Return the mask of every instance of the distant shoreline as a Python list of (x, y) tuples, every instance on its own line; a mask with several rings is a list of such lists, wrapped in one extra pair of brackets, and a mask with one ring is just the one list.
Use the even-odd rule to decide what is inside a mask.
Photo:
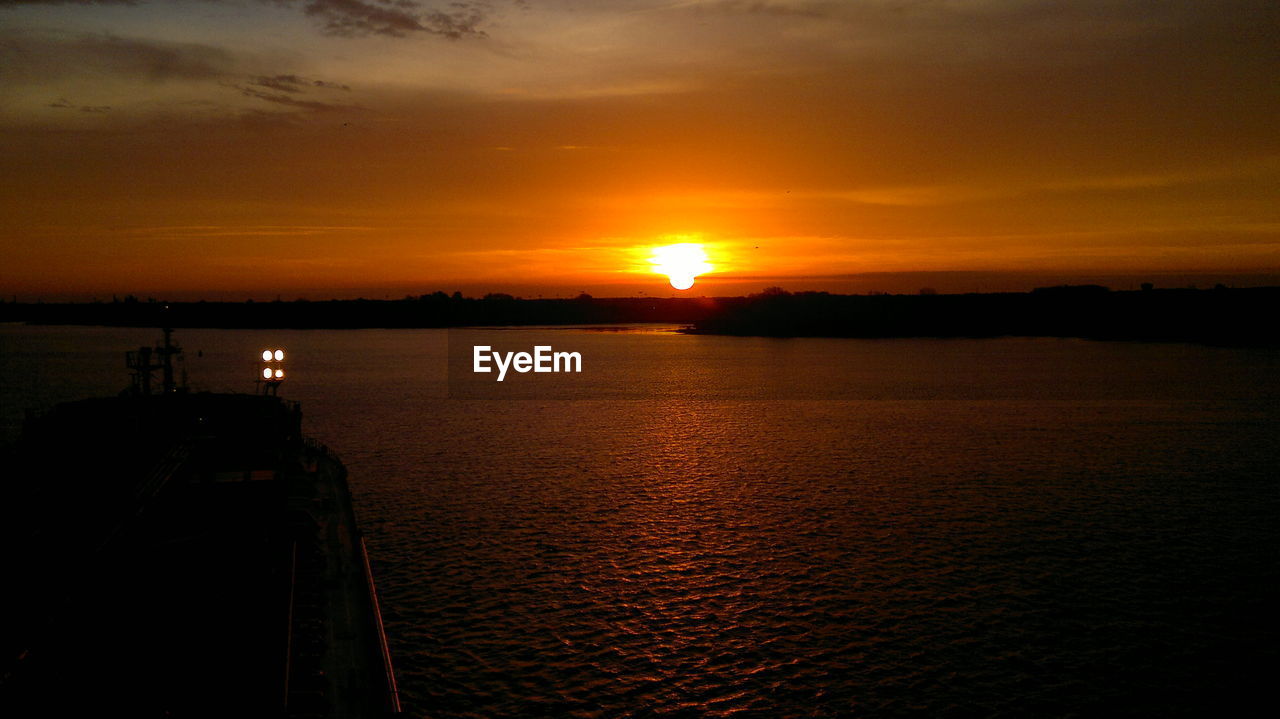
[(59, 325), (249, 329), (344, 329), (665, 323), (683, 325), (687, 334), (783, 337), (842, 337), (865, 338), (1040, 336), (1098, 339), (1185, 342), (1232, 346), (1280, 346), (1280, 331), (1260, 317), (1264, 309), (1280, 302), (1280, 287), (1113, 291), (1095, 284), (1039, 288), (1027, 293), (872, 295), (843, 295), (820, 292), (789, 292), (776, 288), (745, 297), (691, 298), (623, 298), (523, 299), (497, 294), (475, 299), (440, 292), (397, 300), (349, 300), (274, 302), (177, 302), (127, 300), (89, 303), (0, 303), (0, 323)]

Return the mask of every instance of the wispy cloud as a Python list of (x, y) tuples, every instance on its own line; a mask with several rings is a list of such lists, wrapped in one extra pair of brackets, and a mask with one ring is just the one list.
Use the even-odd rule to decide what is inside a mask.
[(43, 82), (53, 78), (90, 72), (123, 76), (155, 82), (174, 80), (205, 80), (221, 77), (232, 71), (234, 64), (233, 56), (224, 49), (208, 45), (121, 37), (108, 33), (96, 33), (71, 36), (60, 33), (47, 33), (6, 31), (0, 33), (0, 62), (10, 79), (36, 78)]
[(190, 239), (252, 237), (302, 237), (369, 232), (377, 228), (355, 225), (164, 225), (156, 226), (119, 228), (120, 234), (167, 239)]
[(91, 113), (102, 113), (111, 110), (111, 106), (103, 105), (80, 105), (72, 103), (65, 98), (61, 98), (56, 101), (48, 104), (47, 107), (58, 109), (76, 109), (82, 112)]
[(320, 21), (325, 32), (332, 35), (347, 36), (376, 34), (397, 37), (403, 37), (418, 33), (437, 35), (457, 40), (466, 37), (482, 37), (486, 34), (479, 27), (486, 18), (485, 8), (477, 4), (462, 2), (449, 3), (447, 9), (427, 8), (411, 0), (376, 0), (369, 2), (362, 0), (308, 0), (302, 4), (305, 14)]
[(683, 4), (686, 7), (732, 13), (742, 13), (784, 16), (828, 17), (836, 11), (831, 2), (815, 2), (811, 0), (694, 0)]
[(289, 107), (307, 110), (320, 111), (339, 109), (352, 109), (352, 105), (321, 100), (305, 98), (306, 94), (313, 91), (351, 91), (349, 86), (333, 82), (302, 77), (294, 74), (281, 74), (272, 76), (259, 76), (251, 78), (247, 83), (233, 85), (245, 96)]
[[(116, 107), (126, 111), (142, 87), (154, 88), (154, 92), (167, 93), (172, 89), (161, 85), (213, 88), (232, 88), (247, 97), (298, 110), (319, 111), (354, 107), (349, 102), (336, 102), (334, 98), (352, 89), (344, 83), (290, 73), (245, 75), (246, 67), (258, 63), (253, 58), (238, 56), (222, 48), (194, 43), (177, 43), (99, 33), (75, 35), (52, 32), (0, 32), (0, 67), (4, 67), (7, 80), (41, 89), (58, 99), (49, 102), (47, 94), (40, 102), (47, 108), (78, 110), (85, 113), (104, 113)], [(73, 101), (67, 98), (86, 95), (97, 102)], [(92, 87), (78, 81), (92, 79)], [(213, 104), (227, 105), (222, 97)]]
[(254, 78), (250, 84), (277, 91), (291, 93), (300, 93), (312, 88), (334, 89), (348, 91), (352, 89), (347, 85), (325, 81), (306, 78), (290, 74), (270, 76), (259, 76)]
[[(443, 6), (426, 6), (414, 0), (259, 0), (264, 3), (295, 8), (319, 23), (322, 31), (330, 35), (350, 37), (366, 35), (405, 37), (417, 34), (436, 35), (456, 40), (468, 37), (484, 37), (485, 33), (480, 27), (487, 18), (489, 9), (486, 4), (471, 2), (451, 2)], [(142, 5), (146, 0), (0, 0), (0, 7), (22, 5)]]
[(0, 0), (0, 7), (6, 6), (25, 5), (135, 5), (139, 4), (139, 0)]

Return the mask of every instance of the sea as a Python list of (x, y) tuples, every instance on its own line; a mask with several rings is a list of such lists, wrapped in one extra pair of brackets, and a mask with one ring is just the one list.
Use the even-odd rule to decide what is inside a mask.
[[(192, 389), (253, 392), (263, 349), (284, 348), (282, 396), (301, 402), (305, 431), (336, 449), (348, 466), (359, 520), (366, 534), (406, 713), (416, 717), (716, 717), (1232, 715), (1270, 698), (1280, 645), (1280, 350), (1047, 338), (899, 339), (748, 338), (682, 334), (674, 326), (647, 325), (493, 330), (178, 330)], [(27, 411), (82, 397), (118, 393), (128, 382), (122, 352), (159, 340), (151, 329), (0, 325), (0, 442), (13, 442)], [(498, 345), (579, 352), (582, 372), (477, 376), (468, 362), (474, 347)]]

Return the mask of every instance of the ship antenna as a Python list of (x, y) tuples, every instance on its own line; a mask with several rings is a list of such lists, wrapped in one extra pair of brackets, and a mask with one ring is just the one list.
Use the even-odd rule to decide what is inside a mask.
[(172, 328), (165, 327), (162, 331), (164, 338), (164, 343), (162, 352), (163, 362), (163, 391), (166, 395), (172, 393), (174, 390), (173, 367), (171, 358), (172, 346), (171, 340)]
[(173, 356), (182, 354), (182, 348), (171, 342), (172, 328), (166, 327), (162, 329), (164, 337), (164, 344), (160, 351), (163, 367), (163, 393), (167, 395), (176, 392), (176, 387), (174, 379)]

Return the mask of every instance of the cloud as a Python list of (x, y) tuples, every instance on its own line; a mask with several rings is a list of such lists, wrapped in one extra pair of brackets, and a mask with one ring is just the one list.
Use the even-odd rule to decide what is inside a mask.
[(54, 102), (47, 104), (47, 107), (59, 109), (77, 109), (82, 112), (91, 113), (102, 113), (111, 110), (111, 106), (99, 105), (77, 105), (70, 102), (64, 98), (61, 98)]
[(310, 88), (319, 88), (349, 91), (350, 87), (346, 85), (321, 80), (317, 80), (301, 77), (297, 75), (287, 74), (288, 75), (261, 76), (253, 78), (250, 84), (271, 90), (293, 94), (303, 93)]
[(134, 5), (138, 4), (139, 0), (0, 0), (0, 7), (16, 5), (62, 5), (66, 4), (85, 5)]
[[(126, 113), (143, 98), (159, 98), (171, 103), (176, 96), (190, 101), (192, 92), (203, 95), (215, 104), (224, 104), (207, 94), (218, 87), (231, 88), (247, 97), (299, 110), (324, 111), (354, 107), (329, 100), (337, 93), (350, 93), (350, 85), (291, 73), (250, 74), (246, 71), (256, 62), (222, 48), (194, 43), (176, 43), (103, 34), (70, 35), (65, 33), (0, 31), (0, 67), (4, 68), (6, 81), (36, 89), (28, 93), (29, 101), (48, 108), (101, 114), (116, 108)], [(87, 95), (97, 103), (72, 102), (67, 98)], [(55, 92), (58, 99), (50, 102), (48, 98)]]
[(32, 79), (43, 82), (53, 78), (84, 74), (88, 69), (96, 73), (130, 77), (155, 82), (171, 80), (205, 80), (221, 77), (229, 73), (234, 63), (230, 53), (220, 48), (196, 43), (179, 43), (119, 37), (109, 34), (90, 34), (71, 36), (61, 34), (11, 31), (0, 33), (0, 61), (10, 79)]
[(486, 17), (480, 6), (466, 3), (452, 3), (447, 10), (421, 8), (419, 4), (410, 0), (306, 0), (303, 8), (305, 14), (319, 20), (327, 35), (350, 36), (374, 34), (401, 37), (420, 32), (458, 39), (465, 37), (482, 37), (486, 34), (478, 27)]
[(252, 77), (247, 84), (233, 85), (245, 96), (293, 108), (317, 111), (323, 111), (341, 109), (352, 109), (350, 105), (303, 98), (306, 93), (317, 90), (323, 91), (332, 90), (350, 91), (350, 86), (326, 81), (307, 78), (292, 74)]
[(835, 10), (830, 2), (813, 2), (802, 0), (798, 2), (782, 0), (713, 0), (709, 2), (700, 2), (688, 3), (689, 7), (732, 13), (743, 13), (782, 16), (825, 17), (834, 14)]
[[(440, 36), (454, 40), (470, 37), (486, 37), (485, 32), (478, 27), (486, 20), (489, 8), (485, 4), (468, 2), (451, 2), (445, 7), (425, 7), (415, 0), (258, 0), (263, 3), (300, 9), (303, 14), (317, 21), (325, 34), (346, 37), (373, 35), (404, 37), (420, 33)], [(140, 5), (146, 0), (0, 0), (0, 6), (69, 4), (80, 5)]]

